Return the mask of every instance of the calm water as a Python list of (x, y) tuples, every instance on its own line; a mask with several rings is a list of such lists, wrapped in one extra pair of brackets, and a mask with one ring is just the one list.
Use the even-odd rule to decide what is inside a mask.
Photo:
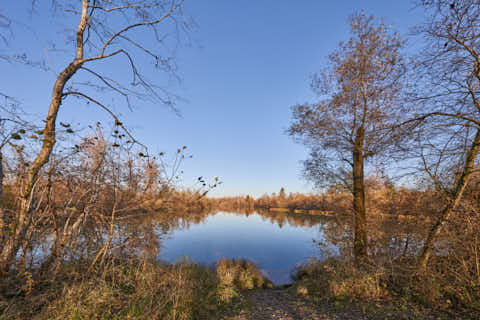
[[(277, 284), (291, 283), (290, 274), (297, 264), (308, 261), (309, 257), (322, 258), (317, 242), (324, 241), (324, 227), (329, 221), (318, 219), (314, 222), (302, 223), (288, 218), (279, 219), (263, 216), (257, 213), (243, 214), (221, 212), (210, 216), (200, 222), (196, 223), (190, 222), (188, 226), (180, 227), (170, 231), (165, 235), (161, 230), (157, 230), (157, 234), (162, 240), (162, 246), (158, 258), (165, 261), (174, 262), (186, 257), (195, 262), (201, 263), (212, 264), (222, 257), (233, 258), (244, 258), (258, 263), (264, 274)], [(336, 248), (331, 245), (330, 249), (335, 253)]]
[[(228, 212), (191, 214), (186, 212), (168, 213), (156, 213), (134, 216), (124, 220), (117, 221), (112, 248), (115, 253), (136, 254), (169, 262), (175, 262), (185, 258), (198, 263), (212, 265), (221, 258), (241, 258), (256, 262), (264, 274), (277, 284), (291, 283), (290, 275), (295, 266), (313, 257), (322, 260), (328, 254), (351, 258), (352, 232), (352, 219), (348, 216), (329, 217), (280, 212), (262, 212), (256, 213), (238, 213)], [(423, 243), (425, 229), (423, 224), (417, 225), (415, 221), (391, 219), (380, 219), (370, 225), (369, 241), (370, 253), (378, 256), (399, 257), (409, 254), (417, 254)], [(93, 256), (106, 244), (109, 228), (83, 228), (79, 244), (71, 258), (78, 256)], [(50, 253), (53, 236), (47, 233), (37, 239), (28, 253), (33, 264), (40, 264)]]

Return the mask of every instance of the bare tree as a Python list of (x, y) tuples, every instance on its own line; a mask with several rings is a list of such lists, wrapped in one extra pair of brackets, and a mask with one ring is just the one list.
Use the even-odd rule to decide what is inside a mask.
[[(57, 118), (63, 102), (67, 99), (74, 97), (95, 105), (102, 109), (114, 118), (116, 125), (124, 130), (129, 137), (131, 142), (136, 141), (109, 106), (93, 95), (96, 91), (107, 90), (122, 97), (128, 106), (132, 107), (132, 99), (147, 100), (169, 105), (173, 107), (172, 97), (161, 87), (149, 81), (141, 71), (137, 61), (150, 59), (154, 67), (160, 71), (175, 75), (175, 62), (165, 49), (169, 44), (167, 36), (171, 32), (177, 40), (180, 33), (188, 25), (183, 16), (181, 0), (129, 0), (116, 1), (104, 0), (60, 1), (54, 0), (53, 5), (57, 13), (76, 16), (79, 20), (75, 30), (71, 30), (73, 58), (58, 75), (54, 84), (43, 131), (43, 140), (40, 150), (28, 168), (21, 196), (23, 205), (12, 226), (13, 232), (9, 236), (0, 255), (0, 265), (7, 269), (10, 262), (14, 260), (23, 239), (32, 222), (35, 188), (40, 172), (48, 161), (56, 142)], [(124, 62), (124, 67), (131, 72), (131, 79), (126, 83), (120, 79), (116, 79), (102, 73), (100, 66), (114, 60)], [(139, 32), (150, 34), (150, 37), (138, 37)]]
[(415, 71), (418, 90), (415, 97), (419, 112), (415, 120), (421, 120), (422, 124), (419, 128), (418, 150), (423, 168), (447, 203), (429, 232), (419, 259), (419, 271), (425, 271), (434, 246), (434, 242), (449, 219), (459, 206), (463, 195), (478, 165), (478, 157), (480, 149), (480, 4), (477, 0), (435, 0), (418, 2), (427, 11), (428, 17), (424, 23), (415, 29), (416, 33), (423, 36), (426, 44), (424, 49), (419, 56), (419, 61)]
[(402, 117), (403, 110), (401, 100), (405, 67), (401, 52), (404, 43), (396, 33), (392, 33), (384, 23), (378, 22), (371, 16), (356, 14), (349, 18), (351, 37), (348, 41), (340, 43), (339, 48), (329, 56), (329, 65), (326, 70), (316, 75), (312, 88), (318, 92), (321, 100), (317, 103), (293, 106), (293, 122), (287, 132), (310, 149), (310, 158), (304, 162), (304, 175), (318, 186), (323, 186), (341, 181), (354, 195), (353, 205), (355, 218), (354, 254), (358, 262), (367, 256), (367, 241), (364, 172), (364, 162), (378, 156), (387, 154), (402, 136), (398, 130), (394, 130), (395, 125)]
[(10, 231), (10, 225), (7, 212), (5, 211), (4, 202), (3, 186), (4, 184), (4, 170), (3, 157), (6, 147), (22, 147), (16, 145), (17, 140), (20, 140), (23, 133), (26, 133), (26, 129), (30, 129), (30, 125), (21, 117), (22, 111), (20, 110), (18, 101), (6, 95), (0, 94), (0, 98), (4, 101), (0, 105), (0, 251), (1, 251), (5, 242), (6, 236)]

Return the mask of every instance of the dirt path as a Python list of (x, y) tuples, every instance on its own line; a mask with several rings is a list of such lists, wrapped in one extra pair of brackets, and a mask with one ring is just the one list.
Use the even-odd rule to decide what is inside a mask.
[[(310, 320), (382, 320), (386, 319), (393, 320), (399, 320), (418, 319), (431, 320), (446, 319), (443, 317), (438, 317), (432, 314), (416, 314), (409, 310), (393, 310), (385, 306), (378, 306), (374, 308), (368, 308), (361, 304), (319, 301), (315, 302), (296, 295), (292, 287), (289, 289), (274, 289), (250, 290), (243, 293), (244, 300), (243, 307), (236, 310), (232, 310), (230, 315), (223, 318), (225, 320), (301, 320), (305, 319)], [(446, 317), (449, 319), (461, 319), (454, 317)]]
[(243, 310), (236, 316), (229, 318), (231, 320), (268, 320), (272, 319), (281, 320), (294, 320), (307, 319), (311, 320), (358, 319), (372, 319), (359, 310), (351, 310), (345, 311), (339, 310), (335, 305), (331, 306), (327, 304), (316, 304), (297, 297), (291, 290), (284, 290), (273, 289), (269, 290), (253, 290), (243, 293), (249, 306), (248, 310)]
[(309, 319), (315, 320), (322, 319), (336, 319), (327, 316), (311, 307), (299, 302), (288, 290), (259, 290), (246, 293), (247, 299), (251, 300), (252, 306), (250, 312), (251, 319), (271, 319), (286, 320)]

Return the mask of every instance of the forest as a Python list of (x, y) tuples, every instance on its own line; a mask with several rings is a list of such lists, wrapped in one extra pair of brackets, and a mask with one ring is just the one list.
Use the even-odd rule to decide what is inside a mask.
[[(290, 302), (311, 307), (313, 311), (291, 311), (290, 319), (319, 319), (319, 313), (339, 319), (479, 319), (480, 310), (480, 3), (476, 0), (452, 0), (412, 1), (425, 17), (406, 35), (401, 35), (384, 19), (361, 12), (351, 14), (346, 22), (350, 34), (329, 54), (320, 70), (312, 70), (311, 89), (315, 100), (291, 106), (291, 121), (283, 133), (307, 152), (301, 164), (301, 177), (313, 187), (310, 193), (290, 192), (279, 185), (276, 194), (209, 196), (226, 182), (219, 177), (199, 176), (191, 187), (181, 184), (185, 161), (196, 161), (188, 146), (180, 146), (170, 152), (157, 152), (137, 138), (126, 116), (108, 102), (114, 96), (128, 109), (149, 100), (176, 113), (176, 98), (157, 81), (161, 76), (178, 78), (176, 60), (169, 56), (169, 51), (195, 31), (192, 20), (185, 12), (189, 1), (165, 0), (53, 0), (48, 5), (32, 0), (32, 14), (50, 10), (65, 28), (66, 48), (57, 52), (68, 58), (52, 84), (49, 105), (42, 106), (42, 120), (33, 120), (21, 99), (0, 88), (0, 298), (0, 319), (275, 319), (256, 307), (260, 296), (287, 292)], [(279, 287), (264, 273), (261, 265), (244, 257), (223, 257), (210, 265), (189, 260), (167, 262), (158, 260), (164, 235), (204, 223), (221, 211), (244, 218), (257, 214), (272, 225), (300, 227), (322, 227), (323, 240), (317, 242), (319, 250), (334, 245), (337, 251), (303, 261), (292, 272), (292, 283)], [(48, 64), (12, 50), (12, 35), (18, 33), (15, 20), (0, 9), (0, 65), (17, 64), (47, 70)], [(86, 104), (107, 115), (109, 123), (89, 115), (89, 122), (81, 125), (59, 121), (66, 106), (81, 109)], [(414, 49), (406, 44), (415, 40)]]

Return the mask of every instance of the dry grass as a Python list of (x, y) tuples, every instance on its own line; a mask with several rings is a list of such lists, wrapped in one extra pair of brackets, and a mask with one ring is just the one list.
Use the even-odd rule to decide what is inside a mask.
[[(170, 265), (155, 262), (117, 259), (111, 262), (108, 267), (97, 268), (89, 273), (79, 264), (65, 266), (55, 281), (49, 281), (48, 277), (33, 279), (25, 276), (9, 278), (9, 283), (4, 283), (0, 297), (0, 319), (124, 319), (173, 319), (177, 320), (200, 319), (215, 319), (222, 312), (232, 307), (239, 290), (269, 286), (271, 282), (263, 278), (255, 264), (245, 261), (237, 261), (222, 259), (217, 265), (217, 269), (201, 266), (187, 261)], [(10, 290), (15, 287), (19, 290)]]
[[(322, 261), (312, 260), (298, 268), (294, 276), (297, 281), (297, 295), (308, 295), (318, 299), (334, 301), (354, 301), (373, 304), (384, 303), (402, 308), (414, 308), (420, 310), (435, 310), (444, 312), (451, 315), (473, 316), (480, 317), (480, 288), (477, 284), (470, 282), (460, 282), (452, 277), (452, 272), (441, 265), (440, 259), (434, 260), (429, 274), (421, 275), (415, 272), (410, 261), (395, 261), (395, 264), (373, 265), (366, 265), (359, 268), (349, 261), (342, 261), (332, 258)], [(443, 258), (444, 262), (449, 258)]]
[(322, 262), (317, 260), (313, 260), (301, 266), (296, 272), (294, 277), (298, 282), (298, 291), (308, 294), (326, 298), (364, 300), (374, 300), (382, 298), (389, 295), (382, 280), (383, 273), (381, 269), (371, 270), (359, 270), (349, 263), (336, 260), (332, 258)]
[(273, 287), (273, 283), (262, 275), (260, 270), (255, 263), (244, 260), (221, 259), (217, 262), (216, 267), (217, 275), (220, 282), (218, 288), (218, 294), (221, 301), (230, 302), (231, 300), (240, 296), (239, 290), (246, 290), (258, 288), (269, 288)]

